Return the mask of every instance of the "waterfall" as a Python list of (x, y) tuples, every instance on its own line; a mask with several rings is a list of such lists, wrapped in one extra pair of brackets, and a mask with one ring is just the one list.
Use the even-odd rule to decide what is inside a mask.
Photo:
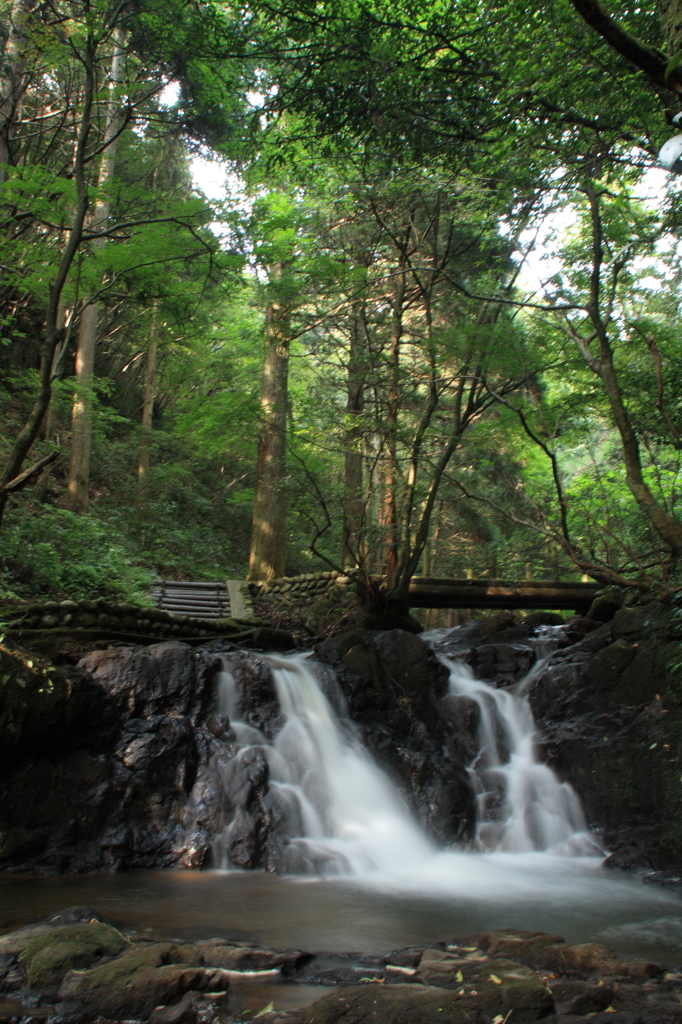
[[(298, 870), (329, 875), (393, 874), (421, 868), (443, 854), (418, 824), (395, 785), (371, 757), (347, 716), (340, 688), (327, 696), (316, 677), (314, 662), (309, 654), (260, 656), (271, 670), (284, 723), (270, 743), (258, 729), (241, 721), (238, 688), (226, 658), (219, 676), (218, 711), (229, 717), (236, 758), (244, 759), (251, 751), (260, 750), (268, 761), (270, 790), (286, 823)], [(475, 702), (479, 710), (478, 752), (468, 768), (478, 803), (477, 850), (521, 853), (544, 851), (567, 855), (598, 852), (590, 841), (578, 799), (571, 787), (559, 781), (551, 769), (537, 760), (533, 740), (534, 724), (527, 696), (530, 677), (512, 689), (496, 689), (474, 678), (468, 667), (441, 657), (450, 670), (450, 694), (458, 700)], [(215, 841), (216, 862), (230, 868), (225, 851), (231, 825)]]
[[(307, 864), (326, 874), (361, 874), (367, 871), (390, 870), (397, 856), (416, 863), (436, 850), (411, 816), (395, 786), (370, 757), (350, 722), (337, 714), (315, 676), (307, 653), (289, 656), (262, 655), (272, 672), (284, 724), (270, 745), (259, 731), (238, 720), (238, 698), (234, 676), (225, 666), (219, 676), (219, 709), (224, 713), (233, 712), (232, 728), (240, 744), (240, 754), (257, 743), (264, 751), (270, 768), (270, 787), (289, 799), (292, 817), (300, 816), (304, 833), (292, 839)], [(343, 699), (339, 690), (335, 702), (343, 708)]]
[(450, 671), (450, 694), (476, 703), (479, 711), (479, 750), (469, 768), (478, 804), (477, 827), (477, 845), (479, 849), (513, 852), (548, 851), (565, 854), (595, 853), (595, 845), (587, 833), (587, 827), (577, 794), (568, 783), (559, 781), (552, 769), (538, 760), (534, 740), (535, 726), (528, 698), (530, 684), (543, 668), (548, 657), (542, 658), (521, 683), (511, 689), (498, 689), (476, 679), (468, 666), (440, 656)]

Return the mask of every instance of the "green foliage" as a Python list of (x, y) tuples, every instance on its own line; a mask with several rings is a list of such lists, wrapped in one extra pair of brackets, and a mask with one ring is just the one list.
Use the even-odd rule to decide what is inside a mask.
[(3, 582), (14, 588), (17, 582), (26, 584), (34, 594), (62, 594), (74, 598), (98, 594), (124, 597), (131, 600), (142, 600), (154, 577), (148, 569), (133, 563), (131, 547), (125, 544), (125, 538), (105, 520), (94, 516), (78, 516), (64, 509), (44, 507), (39, 512), (29, 511), (20, 518), (15, 518), (0, 534), (0, 562), (3, 572)]

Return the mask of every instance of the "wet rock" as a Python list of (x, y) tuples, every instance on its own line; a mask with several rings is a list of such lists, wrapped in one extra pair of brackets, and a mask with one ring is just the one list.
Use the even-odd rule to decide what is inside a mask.
[(612, 997), (611, 1004), (615, 1010), (629, 1011), (646, 1007), (648, 1002), (647, 993), (639, 986), (633, 984), (619, 983), (614, 986), (613, 999)]
[(189, 992), (177, 1003), (173, 1005), (156, 1008), (149, 1018), (149, 1024), (196, 1024), (198, 1016), (198, 1012), (196, 1004)]
[(234, 678), (236, 694), (235, 717), (260, 731), (268, 740), (272, 740), (283, 723), (271, 671), (264, 662), (255, 656), (229, 645), (229, 649), (224, 654), (225, 668)]
[(416, 984), (388, 986), (373, 984), (345, 987), (328, 995), (306, 1008), (291, 1015), (288, 1019), (292, 1024), (362, 1024), (472, 1024), (476, 1019), (462, 1004), (457, 995), (449, 991)]
[(28, 926), (6, 935), (0, 936), (0, 957), (14, 959), (24, 952), (31, 942), (38, 937), (51, 933), (53, 929), (50, 925), (45, 923)]
[[(312, 973), (299, 976), (296, 980), (301, 984), (326, 986), (335, 985), (355, 985), (365, 982), (380, 980), (384, 983), (393, 980), (382, 971), (371, 968), (340, 967), (319, 970)], [(406, 979), (403, 977), (395, 980), (399, 983), (405, 983)]]
[(0, 805), (0, 869), (10, 866), (30, 871), (69, 872), (172, 866), (183, 859), (183, 835), (192, 833), (189, 797), (200, 761), (208, 759), (213, 738), (203, 723), (214, 705), (217, 660), (175, 641), (140, 649), (126, 648), (93, 652), (82, 660), (78, 672), (51, 691), (44, 684), (33, 691), (24, 686), (37, 723), (27, 729), (10, 765), (5, 767)]
[[(383, 958), (383, 963), (398, 966), (410, 968), (416, 968), (419, 964), (422, 957), (427, 947), (421, 946), (407, 946), (389, 953)], [(437, 948), (442, 948), (442, 945)]]
[(206, 966), (242, 972), (277, 970), (286, 975), (301, 967), (312, 958), (312, 954), (298, 950), (274, 950), (262, 948), (250, 943), (237, 943), (221, 939), (212, 939), (195, 943), (195, 947), (201, 955)]
[(30, 942), (20, 957), (29, 987), (44, 992), (56, 992), (63, 977), (69, 971), (89, 968), (102, 956), (117, 956), (129, 943), (127, 939), (111, 926), (95, 921), (85, 924), (74, 924), (52, 929), (46, 934), (36, 937)]
[(528, 1024), (548, 1016), (554, 1006), (551, 992), (546, 983), (531, 970), (505, 959), (491, 959), (476, 981), (477, 995), (469, 997), (476, 1007), (480, 1008), (491, 1017), (499, 1015), (513, 1018), (519, 1024)]
[(588, 619), (604, 622), (608, 622), (612, 620), (617, 612), (623, 607), (625, 599), (625, 594), (622, 588), (616, 587), (606, 587), (597, 596), (594, 600), (587, 614)]
[(555, 1004), (556, 1013), (560, 1015), (583, 1015), (600, 1012), (607, 1009), (611, 1005), (614, 989), (610, 986), (602, 984), (592, 984), (582, 981), (561, 979), (557, 981), (550, 981), (549, 985)]
[(482, 933), (475, 938), (477, 945), (493, 957), (501, 954), (535, 967), (564, 974), (586, 977), (596, 973), (608, 976), (627, 977), (639, 981), (663, 975), (664, 967), (647, 961), (623, 961), (608, 946), (596, 943), (568, 945), (562, 937), (545, 933), (510, 929), (505, 931)]
[(525, 627), (535, 628), (539, 626), (559, 626), (565, 624), (565, 618), (561, 615), (557, 613), (545, 612), (533, 612), (525, 616), (523, 623)]
[(476, 657), (472, 666), (477, 677), (496, 686), (502, 686), (511, 685), (518, 682), (528, 674), (536, 659), (536, 652), (532, 648), (518, 644), (488, 643), (476, 649)]
[(679, 785), (682, 726), (682, 709), (676, 665), (679, 658), (671, 606), (652, 602), (619, 610), (612, 621), (591, 632), (582, 641), (555, 653), (533, 684), (530, 693), (531, 706), (538, 726), (538, 738), (549, 765), (579, 793), (590, 826), (603, 830), (603, 846), (609, 853), (608, 866), (631, 870), (670, 871), (682, 864), (682, 796)]
[(56, 928), (77, 923), (104, 922), (108, 924), (104, 918), (88, 907), (80, 906), (75, 906), (66, 909), (58, 914), (0, 936), (0, 961), (13, 962), (24, 953), (32, 942), (39, 937), (53, 934)]
[(85, 1020), (97, 1015), (117, 1019), (133, 1016), (146, 1020), (157, 1007), (175, 1004), (189, 991), (226, 990), (230, 982), (224, 972), (203, 968), (201, 954), (191, 946), (166, 943), (138, 943), (114, 960), (82, 972), (70, 972), (63, 980), (58, 993), (57, 1014), (76, 1020)]
[(463, 958), (460, 954), (437, 949), (427, 949), (422, 957), (414, 980), (456, 991), (471, 1009), (480, 1008), (491, 1016), (512, 1014), (521, 1024), (541, 1019), (551, 1012), (553, 1005), (552, 995), (545, 982), (531, 969), (507, 959), (496, 957), (492, 959), (477, 952)]

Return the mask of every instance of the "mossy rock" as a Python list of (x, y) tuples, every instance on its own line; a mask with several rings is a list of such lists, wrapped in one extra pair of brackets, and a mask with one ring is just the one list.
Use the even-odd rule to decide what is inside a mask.
[(220, 618), (213, 621), (213, 624), (216, 629), (221, 632), (238, 631), (242, 629), (239, 623), (234, 618), (228, 617), (230, 618)]
[[(134, 944), (118, 958), (108, 963), (100, 964), (82, 972), (73, 971), (66, 975), (59, 990), (59, 1014), (84, 1020), (100, 1015), (108, 1019), (135, 1018), (147, 1019), (157, 1006), (175, 1004), (188, 991), (204, 989), (210, 979), (214, 987), (218, 983), (202, 966), (202, 957), (194, 947), (182, 944), (145, 942)], [(227, 980), (222, 978), (220, 987), (227, 988)]]
[(56, 991), (62, 979), (69, 971), (87, 969), (103, 956), (116, 956), (128, 945), (128, 941), (117, 930), (102, 922), (94, 921), (84, 924), (76, 924), (55, 929), (33, 940), (21, 956), (21, 962), (30, 988), (42, 991)]
[(597, 594), (587, 614), (587, 618), (601, 622), (607, 622), (612, 621), (617, 612), (622, 608), (625, 602), (625, 595), (622, 588), (614, 587), (608, 587)]
[(653, 600), (646, 603), (629, 607), (625, 607), (616, 612), (613, 618), (612, 633), (614, 640), (620, 638), (639, 642), (643, 639), (658, 639), (667, 637), (674, 608), (657, 600)]

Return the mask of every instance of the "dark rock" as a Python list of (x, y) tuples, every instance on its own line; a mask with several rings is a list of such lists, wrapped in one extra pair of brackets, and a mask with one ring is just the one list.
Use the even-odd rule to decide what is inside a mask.
[(581, 977), (588, 977), (596, 973), (606, 976), (614, 976), (642, 981), (648, 978), (659, 977), (664, 973), (664, 968), (654, 963), (640, 960), (630, 961), (620, 960), (610, 948), (602, 944), (592, 943), (569, 945), (559, 936), (543, 933), (510, 929), (501, 931), (480, 934), (475, 940), (477, 945), (494, 958), (500, 954), (545, 970)]
[(286, 975), (301, 967), (312, 958), (312, 954), (296, 950), (274, 950), (262, 948), (252, 944), (231, 942), (223, 939), (212, 939), (195, 943), (195, 947), (200, 953), (206, 966), (241, 972), (277, 970)]
[(407, 984), (391, 986), (369, 984), (341, 988), (301, 1011), (293, 1013), (287, 1020), (292, 1024), (378, 1024), (472, 1024), (472, 1016), (455, 993), (427, 986)]
[(557, 613), (545, 612), (534, 612), (527, 615), (524, 619), (524, 626), (529, 627), (534, 629), (539, 626), (557, 626), (566, 624), (563, 616)]
[(198, 1016), (197, 1007), (190, 993), (187, 993), (179, 1002), (169, 1006), (160, 1007), (156, 1008), (149, 1018), (149, 1024), (196, 1024)]
[(14, 726), (11, 741), (4, 745), (3, 794), (0, 800), (0, 867), (17, 866), (30, 871), (75, 871), (170, 866), (179, 862), (185, 853), (183, 834), (192, 834), (191, 792), (200, 761), (208, 759), (213, 738), (202, 723), (214, 704), (216, 657), (195, 652), (182, 644), (170, 642), (136, 650), (128, 648), (94, 652), (82, 660), (79, 670), (51, 672), (48, 687), (40, 663), (34, 658), (33, 673), (16, 674), (24, 685), (8, 695)]
[(666, 638), (669, 632), (672, 610), (670, 606), (656, 600), (652, 600), (646, 603), (620, 609), (615, 615), (612, 622), (612, 635), (614, 639), (622, 638), (637, 641), (646, 638)]
[(547, 984), (536, 975), (533, 971), (503, 959), (492, 959), (476, 981), (477, 995), (470, 997), (474, 1006), (479, 1007), (491, 1017), (498, 1015), (513, 1019), (519, 1024), (529, 1024), (548, 1016), (553, 1008), (553, 999)]
[(682, 748), (682, 692), (675, 666), (679, 660), (678, 643), (670, 641), (672, 607), (656, 601), (619, 610), (612, 621), (591, 632), (582, 641), (556, 653), (532, 685), (530, 698), (543, 752), (551, 766), (574, 787), (582, 801), (590, 825), (601, 829), (610, 867), (666, 871), (682, 864), (682, 794), (679, 783)]
[(623, 607), (625, 599), (624, 591), (618, 587), (606, 587), (595, 598), (587, 614), (587, 618), (601, 622), (608, 622), (612, 620), (617, 612)]
[(555, 1004), (557, 1014), (566, 1014), (582, 1015), (596, 1013), (606, 1009), (611, 1003), (614, 991), (613, 987), (603, 984), (592, 984), (583, 981), (562, 979), (557, 981), (550, 981), (549, 985)]
[(439, 711), (448, 735), (446, 750), (449, 757), (466, 766), (474, 759), (479, 750), (478, 730), (480, 719), (480, 707), (477, 701), (464, 695), (450, 694), (442, 699), (439, 706)]
[(425, 950), (428, 947), (420, 946), (409, 946), (388, 953), (383, 959), (383, 963), (402, 967), (413, 968), (417, 967)]
[[(356, 985), (367, 980), (380, 979), (385, 983), (391, 983), (391, 979), (386, 977), (383, 971), (372, 968), (339, 967), (319, 970), (314, 973), (301, 975), (296, 980), (301, 984), (326, 986), (335, 985)], [(397, 983), (405, 983), (405, 977), (395, 979)]]
[(499, 643), (487, 643), (477, 647), (475, 659), (472, 664), (477, 678), (497, 686), (511, 685), (518, 682), (528, 674), (536, 659), (536, 651), (529, 647), (517, 644)]

